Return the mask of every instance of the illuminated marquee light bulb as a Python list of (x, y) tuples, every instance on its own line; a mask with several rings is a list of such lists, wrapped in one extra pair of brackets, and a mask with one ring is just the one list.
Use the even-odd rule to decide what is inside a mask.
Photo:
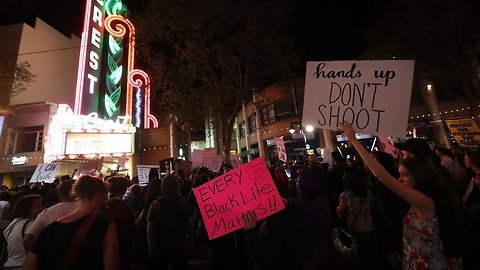
[(148, 75), (144, 71), (137, 69), (130, 71), (128, 77), (128, 82), (134, 87), (142, 87), (144, 84), (144, 128), (147, 129), (151, 128), (150, 123), (151, 121), (153, 124), (153, 128), (158, 128), (158, 120), (154, 116), (150, 114), (150, 80)]
[[(104, 24), (105, 24), (105, 28), (111, 36), (118, 38), (123, 38), (127, 33), (128, 28), (128, 61), (126, 73), (129, 74), (133, 70), (134, 64), (134, 57), (135, 35), (135, 29), (132, 23), (127, 19), (119, 15), (111, 15), (106, 18)], [(133, 88), (131, 83), (127, 83), (126, 92), (126, 112), (127, 116), (132, 116), (132, 108)], [(129, 119), (127, 124), (131, 124), (131, 119)]]

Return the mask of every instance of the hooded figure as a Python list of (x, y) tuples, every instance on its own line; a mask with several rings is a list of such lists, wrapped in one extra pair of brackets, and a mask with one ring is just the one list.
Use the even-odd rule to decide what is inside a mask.
[(297, 185), (300, 192), (294, 200), (295, 205), (297, 206), (302, 219), (302, 222), (306, 230), (314, 236), (322, 238), (329, 238), (331, 230), (331, 219), (332, 215), (331, 210), (331, 206), (327, 198), (319, 193), (318, 190), (321, 180), (319, 175), (314, 173), (308, 166), (306, 169), (302, 169), (299, 174)]
[(180, 195), (178, 189), (175, 176), (171, 175), (170, 175), (168, 176), (167, 176), (162, 179), (161, 188), (161, 196), (163, 197), (167, 197), (170, 199), (174, 198)]
[(320, 182), (319, 176), (313, 173), (314, 172), (309, 172), (307, 173), (302, 173), (298, 176), (298, 180), (297, 184), (300, 191), (305, 195), (309, 197), (316, 195)]
[(300, 170), (297, 185), (299, 192), (292, 203), (298, 210), (302, 230), (307, 236), (308, 241), (305, 246), (310, 249), (311, 254), (310, 258), (306, 259), (307, 264), (314, 269), (327, 269), (331, 267), (330, 243), (330, 236), (332, 229), (332, 210), (331, 205), (327, 197), (318, 192), (322, 176), (316, 173), (310, 167), (306, 167)]
[(187, 198), (180, 196), (176, 182), (176, 177), (172, 175), (168, 175), (162, 179), (161, 190), (161, 196), (153, 202), (150, 207), (147, 219), (147, 235), (149, 247), (149, 252), (153, 269), (169, 269), (170, 264), (174, 269), (187, 269), (188, 263), (188, 256), (187, 249), (188, 237), (192, 237), (193, 225), (193, 219), (190, 207)]

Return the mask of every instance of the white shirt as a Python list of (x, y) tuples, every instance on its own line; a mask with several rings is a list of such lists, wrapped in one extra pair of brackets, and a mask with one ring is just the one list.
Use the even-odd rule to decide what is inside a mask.
[(31, 219), (23, 218), (15, 218), (3, 232), (8, 244), (7, 248), (8, 254), (8, 259), (4, 266), (15, 267), (20, 267), (23, 265), (26, 255), (24, 246), (23, 241), (23, 228), (26, 223), (25, 232), (32, 224)]
[(10, 218), (3, 213), (5, 213), (10, 214), (10, 210), (11, 204), (9, 201), (0, 201), (0, 219), (6, 219)]
[(43, 210), (36, 218), (31, 226), (26, 230), (26, 234), (30, 234), (38, 236), (41, 231), (47, 226), (55, 221), (59, 218), (71, 213), (76, 209), (77, 203), (76, 201), (72, 202), (61, 202)]
[(7, 201), (0, 201), (0, 229), (4, 230), (10, 223), (10, 221), (8, 215), (10, 214), (11, 210), (10, 211), (11, 203)]

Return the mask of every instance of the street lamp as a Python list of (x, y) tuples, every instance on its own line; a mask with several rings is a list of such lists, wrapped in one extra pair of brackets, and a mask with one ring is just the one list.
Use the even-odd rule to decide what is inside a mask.
[(313, 132), (314, 128), (312, 125), (307, 125), (305, 129), (307, 132)]

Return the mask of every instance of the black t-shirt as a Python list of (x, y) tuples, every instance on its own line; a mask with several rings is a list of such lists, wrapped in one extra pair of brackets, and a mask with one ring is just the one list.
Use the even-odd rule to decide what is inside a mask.
[[(69, 248), (70, 244), (79, 228), (84, 221), (89, 216), (85, 216), (76, 221), (69, 223), (63, 223), (56, 221), (52, 223), (42, 230), (32, 248), (31, 251), (38, 256), (37, 269), (58, 269), (59, 265), (62, 260), (65, 253)], [(75, 261), (71, 269), (103, 269), (103, 241), (110, 222), (109, 220), (101, 217), (96, 217), (88, 232), (83, 240)]]
[(155, 224), (153, 228), (156, 232), (157, 252), (164, 253), (186, 250), (187, 244), (186, 234), (188, 233), (188, 220), (192, 215), (188, 201), (186, 198), (180, 196), (176, 196), (172, 198), (161, 197), (153, 202), (150, 208), (147, 220)]

